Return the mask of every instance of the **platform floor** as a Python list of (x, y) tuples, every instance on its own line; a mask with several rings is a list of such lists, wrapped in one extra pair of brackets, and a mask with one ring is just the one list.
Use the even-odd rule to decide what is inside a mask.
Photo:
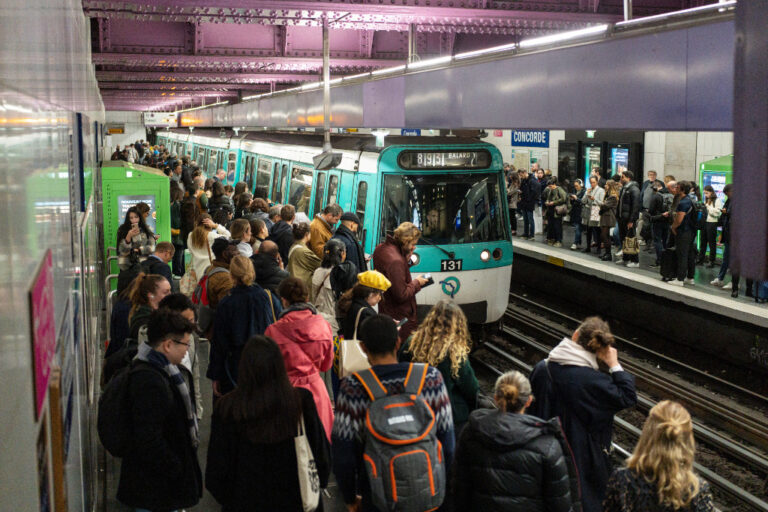
[[(202, 344), (200, 352), (200, 369), (204, 411), (200, 426), (200, 445), (198, 449), (198, 457), (201, 468), (204, 474), (210, 434), (212, 402), (212, 389), (210, 380), (204, 377), (209, 361), (209, 346), (207, 342)], [(107, 454), (106, 512), (127, 512), (135, 510), (122, 504), (115, 499), (119, 478), (119, 472), (120, 466), (119, 459), (115, 459)], [(323, 498), (324, 512), (343, 512), (347, 510), (344, 504), (332, 474), (327, 491)], [(185, 510), (189, 512), (213, 512), (221, 510), (221, 507), (206, 489), (200, 502), (195, 507)]]
[[(601, 261), (598, 255), (594, 252), (587, 254), (581, 251), (586, 247), (586, 236), (582, 237), (581, 250), (570, 250), (574, 237), (574, 228), (568, 224), (563, 226), (563, 246), (558, 248), (547, 244), (545, 235), (537, 234), (534, 240), (525, 240), (518, 236), (513, 238), (514, 248), (516, 254), (535, 258), (549, 263), (637, 289), (645, 292), (688, 304), (694, 307), (713, 312), (768, 328), (768, 307), (764, 304), (758, 304), (751, 298), (745, 297), (745, 279), (741, 279), (741, 285), (738, 298), (731, 298), (731, 290), (724, 290), (710, 284), (719, 271), (719, 264), (714, 268), (708, 268), (704, 265), (696, 265), (695, 285), (675, 286), (663, 282), (658, 269), (650, 266), (655, 260), (655, 253), (647, 247), (641, 246), (639, 268), (629, 268), (615, 263), (619, 258), (614, 257), (614, 261)], [(522, 233), (522, 220), (518, 220), (518, 233)], [(730, 273), (725, 280), (727, 285), (731, 281)], [(617, 247), (611, 251), (615, 254)]]

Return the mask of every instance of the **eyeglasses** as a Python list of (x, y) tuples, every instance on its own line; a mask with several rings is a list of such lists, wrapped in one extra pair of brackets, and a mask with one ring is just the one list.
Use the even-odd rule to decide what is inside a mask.
[(173, 340), (174, 339), (170, 340), (177, 344), (187, 346), (185, 347), (189, 347), (190, 345), (190, 343), (186, 343), (181, 341)]

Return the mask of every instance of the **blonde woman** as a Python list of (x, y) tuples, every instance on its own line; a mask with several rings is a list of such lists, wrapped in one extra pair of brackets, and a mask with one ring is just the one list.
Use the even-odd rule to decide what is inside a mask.
[(466, 316), (457, 304), (447, 299), (441, 299), (430, 311), (420, 326), (404, 344), (403, 356), (415, 362), (426, 363), (437, 368), (441, 372), (451, 403), (455, 429), (458, 433), (468, 419), (470, 412), (475, 408), (479, 384), (468, 358), (471, 346), (471, 341)]
[(603, 505), (605, 511), (640, 512), (669, 512), (676, 511), (709, 512), (715, 510), (708, 484), (700, 480), (692, 470), (695, 452), (695, 445), (691, 417), (685, 408), (676, 402), (665, 400), (652, 407), (634, 451), (627, 461), (627, 467), (616, 470), (609, 481), (606, 498)]
[(212, 245), (216, 238), (223, 236), (229, 239), (230, 233), (224, 226), (214, 223), (209, 214), (201, 214), (194, 230), (190, 232), (187, 238), (187, 246), (191, 255), (190, 266), (194, 271), (198, 279), (202, 278), (206, 269), (212, 262), (214, 258), (211, 251)]
[(572, 508), (571, 486), (576, 485), (569, 476), (569, 460), (564, 455), (563, 445), (564, 439), (557, 420), (547, 421), (525, 414), (533, 399), (530, 382), (520, 372), (510, 371), (499, 377), (495, 385), (494, 398), (499, 410), (483, 409), (475, 411), (470, 415), (469, 423), (460, 436), (456, 453), (454, 481), (454, 510), (493, 512), (528, 512), (532, 511), (571, 512)]

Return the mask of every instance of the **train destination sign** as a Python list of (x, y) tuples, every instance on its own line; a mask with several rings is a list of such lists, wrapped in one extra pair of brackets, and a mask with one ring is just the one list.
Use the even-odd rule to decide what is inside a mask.
[(477, 150), (473, 151), (403, 151), (398, 158), (398, 163), (402, 169), (484, 169), (489, 167), (491, 163), (491, 154), (486, 150)]

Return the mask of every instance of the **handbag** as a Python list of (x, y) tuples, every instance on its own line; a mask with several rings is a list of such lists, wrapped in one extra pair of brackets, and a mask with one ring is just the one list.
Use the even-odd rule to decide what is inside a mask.
[(358, 312), (356, 318), (353, 338), (349, 340), (342, 339), (340, 344), (339, 369), (340, 370), (339, 377), (342, 378), (357, 372), (370, 368), (370, 364), (366, 355), (361, 348), (357, 335), (357, 329), (361, 314), (364, 308), (361, 308)]
[(303, 414), (298, 425), (298, 434), (294, 439), (298, 473), (298, 477), (303, 509), (304, 512), (313, 512), (318, 508), (320, 499), (320, 486), (319, 477), (315, 460), (307, 438), (306, 433)]
[(566, 204), (562, 204), (555, 207), (555, 213), (560, 216), (565, 216), (568, 212), (568, 207)]
[(623, 254), (628, 255), (635, 255), (639, 254), (639, 244), (636, 236), (629, 236), (629, 235), (625, 237), (622, 246), (622, 250)]
[(272, 313), (273, 320), (273, 324), (277, 320), (276, 318), (273, 300), (271, 291), (267, 289), (265, 289), (265, 291), (268, 297), (270, 304), (270, 309)]
[(592, 205), (590, 208), (590, 214), (589, 221), (592, 222), (598, 222), (599, 224), (600, 218), (601, 209), (599, 205)]
[(179, 292), (190, 298), (194, 292), (198, 282), (197, 276), (193, 266), (191, 264), (187, 264), (186, 268), (185, 273), (182, 277), (179, 283)]

